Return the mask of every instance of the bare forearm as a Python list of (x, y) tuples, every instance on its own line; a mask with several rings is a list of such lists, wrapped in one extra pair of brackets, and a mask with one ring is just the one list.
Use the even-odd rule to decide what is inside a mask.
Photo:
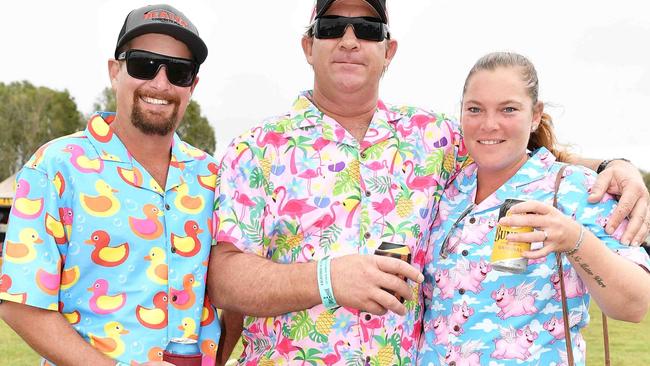
[(240, 338), (243, 328), (243, 317), (241, 314), (226, 310), (222, 312), (220, 317), (222, 325), (222, 331), (217, 354), (216, 366), (225, 365), (231, 355), (232, 352)]
[(286, 313), (311, 308), (321, 302), (317, 284), (316, 263), (279, 264), (258, 256), (240, 251), (230, 243), (220, 243), (212, 249), (209, 268), (208, 288), (210, 297), (218, 308), (252, 316), (275, 316)]
[(586, 233), (584, 242), (579, 251), (569, 258), (575, 269), (593, 297), (605, 314), (615, 319), (629, 321), (639, 321), (643, 319), (650, 303), (650, 275), (640, 266), (614, 253), (609, 249), (597, 238), (591, 233)]
[[(116, 362), (93, 348), (75, 331), (60, 313), (54, 311), (44, 310), (26, 305), (7, 302), (3, 302), (0, 306), (0, 317), (38, 353), (47, 359), (60, 366), (94, 365), (101, 366), (113, 366)], [(42, 335), (52, 335), (46, 337)]]

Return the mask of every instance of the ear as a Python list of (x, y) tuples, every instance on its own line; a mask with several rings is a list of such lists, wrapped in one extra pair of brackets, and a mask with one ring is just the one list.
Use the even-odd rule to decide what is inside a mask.
[(313, 60), (312, 56), (314, 37), (311, 37), (303, 36), (301, 40), (301, 44), (302, 46), (303, 52), (308, 63), (313, 66), (312, 60)]
[(544, 109), (544, 103), (540, 101), (539, 100), (533, 108), (533, 117), (531, 129), (532, 131), (536, 131), (539, 127)]
[(389, 39), (386, 43), (385, 65), (383, 66), (386, 68), (389, 66), (398, 49), (398, 44), (397, 40), (393, 39)]
[(120, 71), (120, 62), (114, 59), (109, 59), (107, 64), (108, 68), (109, 76), (111, 84), (113, 91), (115, 91), (117, 87), (117, 81), (118, 75)]

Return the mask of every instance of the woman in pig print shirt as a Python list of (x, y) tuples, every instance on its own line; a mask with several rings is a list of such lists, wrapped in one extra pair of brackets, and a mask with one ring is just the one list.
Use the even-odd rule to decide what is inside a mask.
[[(558, 278), (554, 252), (565, 252), (563, 263), (574, 357), (577, 365), (584, 365), (586, 344), (579, 331), (588, 323), (589, 300), (592, 295), (606, 315), (616, 319), (639, 322), (646, 315), (650, 299), (650, 259), (641, 248), (621, 245), (619, 232), (609, 235), (603, 229), (616, 203), (610, 196), (595, 204), (587, 204), (588, 192), (595, 179), (595, 172), (576, 166), (567, 166), (561, 182), (557, 210), (552, 205), (556, 176), (562, 164), (556, 160), (550, 117), (543, 113), (543, 104), (537, 100), (538, 82), (534, 66), (523, 56), (511, 53), (492, 53), (481, 58), (470, 72), (463, 93), (461, 124), (469, 154), (474, 160), (445, 191), (433, 229), (425, 274), (425, 318), (418, 359), (419, 365), (565, 365), (567, 357)], [(519, 275), (498, 271), (491, 266), (490, 261), (500, 205), (509, 197), (527, 201), (510, 208), (511, 216), (500, 222), (509, 226), (530, 226), (536, 228), (535, 232), (508, 236), (510, 240), (537, 243), (524, 255), (530, 259), (527, 270)]]

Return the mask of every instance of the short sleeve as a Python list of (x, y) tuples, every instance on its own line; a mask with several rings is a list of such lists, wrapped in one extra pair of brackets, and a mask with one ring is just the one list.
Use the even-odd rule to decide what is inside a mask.
[(250, 142), (237, 138), (229, 147), (221, 163), (215, 194), (215, 243), (228, 242), (233, 244), (242, 251), (265, 256), (267, 249), (264, 244), (263, 220), (265, 215), (269, 188), (269, 181), (270, 161), (267, 170), (257, 157), (260, 152), (254, 142)]
[(62, 259), (60, 247), (69, 245), (63, 231), (59, 210), (59, 198), (53, 181), (43, 172), (26, 167), (17, 176), (16, 194), (9, 218), (9, 223), (3, 250), (3, 257), (1, 273), (0, 296), (2, 300), (17, 302), (40, 308), (56, 310), (58, 305)]

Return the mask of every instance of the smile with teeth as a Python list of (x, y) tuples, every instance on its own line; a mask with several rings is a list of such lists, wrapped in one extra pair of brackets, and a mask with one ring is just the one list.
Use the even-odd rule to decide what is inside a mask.
[(168, 105), (170, 102), (168, 100), (158, 99), (144, 96), (140, 98), (145, 102), (149, 104), (160, 105)]
[(478, 140), (479, 143), (485, 145), (494, 145), (499, 144), (505, 141), (506, 140)]

